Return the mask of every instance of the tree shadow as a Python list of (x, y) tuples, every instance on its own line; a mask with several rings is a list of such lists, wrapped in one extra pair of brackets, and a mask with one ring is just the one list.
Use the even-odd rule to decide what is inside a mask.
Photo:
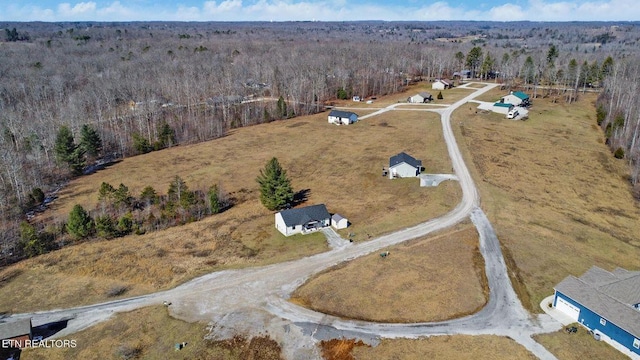
[(301, 204), (306, 202), (308, 199), (310, 195), (311, 191), (310, 189), (305, 189), (297, 191), (294, 195), (292, 206), (294, 207)]

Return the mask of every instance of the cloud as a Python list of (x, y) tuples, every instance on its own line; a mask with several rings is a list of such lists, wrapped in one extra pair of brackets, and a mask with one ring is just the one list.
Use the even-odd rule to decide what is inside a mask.
[(222, 13), (233, 12), (237, 11), (242, 10), (243, 4), (241, 0), (225, 0), (218, 5), (216, 1), (205, 1), (203, 7), (203, 11), (207, 14), (212, 14), (214, 15)]
[(97, 14), (99, 18), (123, 19), (134, 20), (136, 19), (136, 12), (131, 9), (124, 6), (118, 1), (116, 1), (105, 7), (98, 9)]
[(500, 6), (494, 7), (488, 10), (488, 14), (489, 20), (496, 21), (516, 21), (527, 20), (527, 11), (522, 9), (520, 6), (511, 4), (505, 4)]
[(82, 16), (89, 16), (94, 14), (96, 9), (96, 2), (81, 2), (71, 6), (71, 3), (62, 3), (58, 5), (57, 10), (57, 15), (65, 17), (75, 17), (79, 15)]
[(0, 21), (76, 21), (80, 20), (97, 21), (163, 20), (168, 21), (278, 21), (313, 20), (332, 21), (369, 20), (471, 20), (510, 21), (526, 20), (537, 21), (634, 21), (640, 18), (640, 9), (634, 0), (529, 0), (525, 2), (518, 0), (505, 0), (503, 4), (491, 6), (478, 1), (473, 5), (463, 5), (462, 1), (442, 0), (432, 3), (411, 0), (399, 1), (365, 0), (361, 2), (341, 0), (204, 0), (193, 5), (184, 0), (183, 4), (166, 1), (166, 5), (157, 5), (165, 2), (140, 0), (116, 1), (102, 0), (74, 2), (67, 0), (58, 4), (51, 0), (45, 1), (28, 0), (0, 6)]

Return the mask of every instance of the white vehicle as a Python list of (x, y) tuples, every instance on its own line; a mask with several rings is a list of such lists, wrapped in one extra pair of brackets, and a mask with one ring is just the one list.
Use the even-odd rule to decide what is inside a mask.
[(517, 109), (513, 109), (509, 111), (507, 115), (507, 119), (514, 119), (518, 117), (519, 113)]

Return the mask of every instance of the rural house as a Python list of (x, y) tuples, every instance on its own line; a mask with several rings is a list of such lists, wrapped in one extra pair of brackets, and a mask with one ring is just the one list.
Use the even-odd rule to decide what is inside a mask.
[(433, 101), (433, 97), (430, 93), (426, 92), (421, 92), (417, 94), (410, 97), (406, 100), (410, 103), (425, 103), (431, 101)]
[(348, 219), (345, 218), (339, 214), (333, 214), (331, 218), (331, 224), (334, 228), (339, 229), (343, 229), (348, 227), (349, 225)]
[(31, 317), (26, 319), (18, 320), (13, 322), (5, 323), (0, 323), (0, 342), (8, 341), (9, 347), (14, 348), (21, 348), (26, 346), (25, 341), (32, 339), (32, 328)]
[(347, 125), (352, 124), (358, 121), (358, 115), (352, 112), (337, 110), (332, 110), (328, 116), (328, 122), (332, 124), (341, 125)]
[(502, 98), (500, 102), (511, 104), (515, 106), (517, 106), (526, 107), (530, 105), (530, 100), (529, 96), (525, 93), (520, 91), (515, 91), (517, 92), (510, 92), (510, 94), (503, 97)]
[(459, 72), (455, 72), (453, 73), (453, 77), (454, 79), (458, 78), (462, 80), (466, 80), (471, 79), (471, 71), (467, 69), (465, 69)]
[(319, 204), (300, 208), (290, 209), (284, 210), (275, 214), (275, 226), (280, 232), (286, 236), (300, 233), (304, 234), (315, 231), (331, 225), (331, 217), (324, 204)]
[(443, 90), (448, 89), (452, 87), (452, 83), (445, 79), (438, 79), (433, 82), (432, 85), (432, 89), (437, 90)]
[(418, 160), (407, 154), (402, 152), (390, 158), (389, 167), (389, 179), (397, 178), (412, 177), (416, 177), (420, 174), (422, 167), (422, 161)]
[(574, 276), (568, 276), (555, 287), (553, 306), (560, 311), (593, 332), (595, 337), (605, 341), (619, 349), (623, 348), (628, 350), (630, 354), (640, 355), (640, 271), (628, 271), (619, 267), (612, 272), (594, 266), (578, 278)]

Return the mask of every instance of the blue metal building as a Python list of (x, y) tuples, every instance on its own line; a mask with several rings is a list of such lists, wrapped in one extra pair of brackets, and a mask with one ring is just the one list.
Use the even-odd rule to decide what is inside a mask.
[(570, 276), (566, 278), (555, 287), (554, 307), (596, 334), (603, 340), (610, 343), (618, 348), (623, 347), (627, 349), (630, 355), (640, 356), (640, 271), (629, 271), (619, 268), (610, 272), (594, 266), (580, 277)]

